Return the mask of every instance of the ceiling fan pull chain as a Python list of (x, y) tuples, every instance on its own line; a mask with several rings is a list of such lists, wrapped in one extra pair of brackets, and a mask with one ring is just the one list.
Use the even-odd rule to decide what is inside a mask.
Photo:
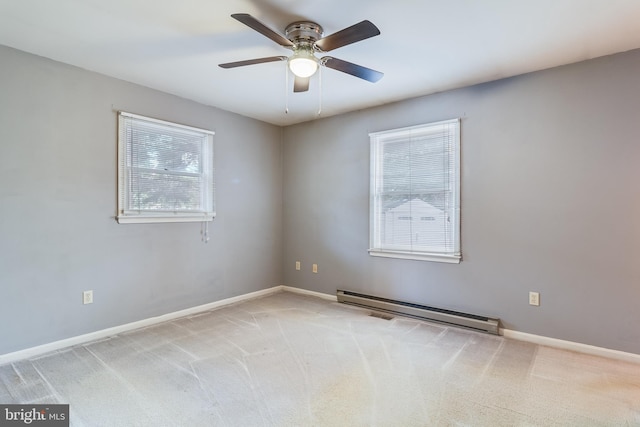
[(322, 110), (322, 67), (319, 67), (318, 74), (318, 78), (319, 106), (317, 114), (318, 118), (321, 114)]
[(288, 66), (286, 63), (284, 67), (285, 75), (285, 114), (288, 114), (289, 111), (288, 106), (288, 101), (289, 89), (288, 91), (289, 85), (289, 73)]

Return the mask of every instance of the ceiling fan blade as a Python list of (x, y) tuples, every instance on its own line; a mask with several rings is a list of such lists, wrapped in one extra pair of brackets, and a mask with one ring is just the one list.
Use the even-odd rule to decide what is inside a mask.
[(278, 33), (272, 30), (250, 15), (248, 14), (241, 13), (239, 14), (232, 14), (231, 17), (246, 25), (284, 47), (293, 47), (293, 43)]
[(306, 78), (295, 76), (294, 85), (294, 91), (295, 93), (308, 91), (309, 87), (310, 77), (306, 77)]
[(371, 69), (352, 63), (339, 59), (327, 56), (321, 59), (321, 64), (329, 68), (346, 73), (373, 83), (378, 81), (385, 75), (381, 72)]
[(325, 52), (331, 51), (340, 47), (360, 41), (380, 34), (379, 29), (374, 24), (367, 20), (365, 20), (321, 39), (315, 43), (315, 46)]
[(244, 66), (257, 64), (270, 62), (274, 62), (286, 60), (288, 58), (285, 56), (276, 56), (272, 57), (267, 57), (241, 61), (227, 63), (219, 64), (219, 66), (226, 69)]

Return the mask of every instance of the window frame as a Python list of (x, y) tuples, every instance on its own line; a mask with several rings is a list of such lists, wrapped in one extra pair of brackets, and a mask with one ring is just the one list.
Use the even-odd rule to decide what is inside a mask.
[[(371, 256), (450, 263), (459, 263), (462, 258), (461, 250), (460, 191), (460, 118), (383, 131), (370, 133), (370, 239), (368, 252)], [(454, 224), (451, 231), (452, 247), (451, 251), (434, 250), (433, 246), (429, 251), (426, 245), (416, 248), (409, 245), (398, 245), (386, 244), (382, 242), (383, 227), (382, 202), (384, 176), (382, 172), (383, 168), (383, 149), (385, 144), (399, 142), (410, 142), (412, 138), (437, 132), (444, 126), (453, 126), (453, 134), (448, 149), (453, 151), (453, 166), (454, 170), (448, 169), (451, 178), (450, 187), (447, 191), (452, 193), (453, 208), (448, 212)]]
[[(187, 222), (203, 222), (212, 221), (215, 216), (214, 144), (213, 139), (215, 132), (208, 130), (148, 117), (123, 111), (118, 111), (118, 193), (116, 221), (121, 224), (134, 223), (164, 223)], [(129, 196), (131, 192), (126, 153), (127, 148), (130, 144), (125, 129), (127, 120), (138, 121), (171, 128), (173, 132), (182, 132), (202, 137), (202, 170), (196, 176), (200, 176), (201, 210), (193, 211), (147, 210), (133, 209), (128, 204)], [(193, 172), (178, 173), (170, 171), (174, 175), (194, 176)]]

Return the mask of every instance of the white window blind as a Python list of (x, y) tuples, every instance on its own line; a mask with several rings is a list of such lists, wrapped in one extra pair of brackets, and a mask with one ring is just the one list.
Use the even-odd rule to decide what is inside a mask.
[(119, 174), (119, 198), (117, 219), (119, 223), (142, 222), (166, 222), (211, 221), (215, 215), (214, 202), (213, 132), (154, 119), (128, 113), (119, 112)]
[(458, 263), (461, 259), (460, 240), (460, 130), (459, 119), (440, 122), (370, 134), (371, 152), (370, 248), (368, 253), (377, 256)]

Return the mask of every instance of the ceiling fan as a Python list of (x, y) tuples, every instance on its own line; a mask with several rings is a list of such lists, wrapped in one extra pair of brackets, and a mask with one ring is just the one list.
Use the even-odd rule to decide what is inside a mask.
[(315, 52), (327, 52), (380, 34), (379, 30), (371, 21), (365, 20), (325, 37), (321, 26), (315, 22), (305, 21), (294, 22), (286, 27), (284, 36), (270, 29), (255, 18), (248, 14), (232, 14), (231, 17), (246, 25), (284, 47), (293, 50), (293, 56), (276, 56), (226, 63), (218, 65), (225, 69), (263, 63), (281, 61), (288, 61), (288, 66), (294, 75), (294, 92), (304, 92), (308, 90), (310, 77), (314, 75), (320, 65), (352, 75), (370, 82), (376, 82), (382, 78), (384, 73), (329, 56), (316, 59)]

